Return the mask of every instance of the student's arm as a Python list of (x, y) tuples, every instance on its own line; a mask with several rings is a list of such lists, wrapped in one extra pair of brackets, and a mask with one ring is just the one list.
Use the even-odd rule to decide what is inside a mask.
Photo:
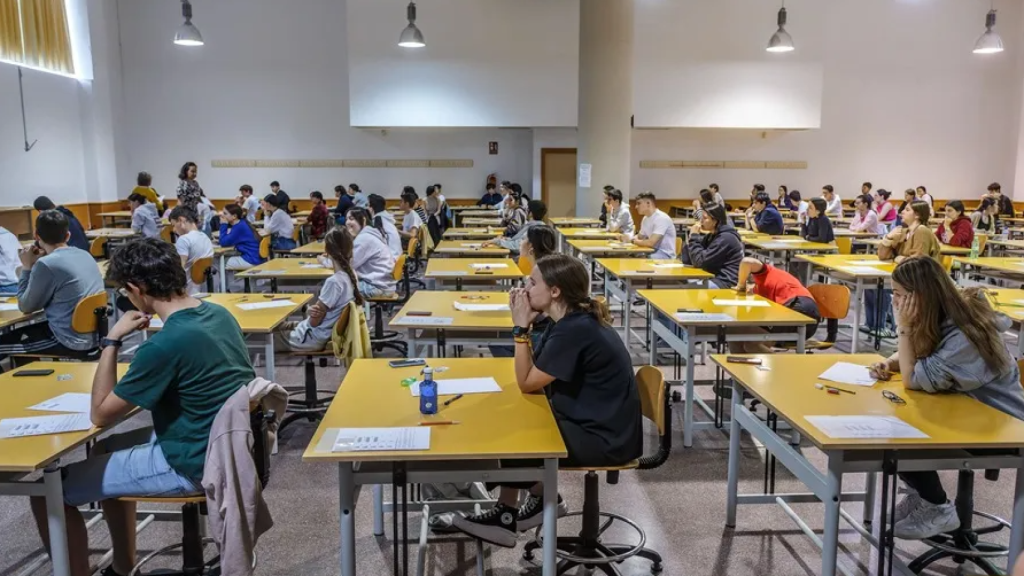
[(764, 268), (764, 264), (756, 258), (744, 257), (741, 262), (738, 273), (738, 281), (735, 290), (739, 292), (746, 292), (747, 283), (750, 275), (760, 273)]
[[(515, 342), (514, 363), (517, 383), (522, 393), (533, 393), (539, 391), (555, 380), (555, 377), (543, 371), (535, 366), (533, 356), (528, 339), (524, 342)], [(530, 307), (525, 288), (514, 288), (510, 293), (510, 306), (512, 313), (513, 325), (521, 327), (529, 327), (539, 314)]]
[(145, 220), (144, 216), (140, 210), (136, 209), (132, 214), (131, 226), (131, 230), (138, 234), (142, 233), (143, 228)]
[(179, 255), (182, 267), (185, 268), (187, 267), (188, 258), (189, 254), (189, 246), (184, 242), (183, 238), (179, 238), (175, 244), (176, 251)]
[[(111, 346), (103, 349), (94, 377), (91, 396), (91, 409), (90, 416), (93, 424), (100, 427), (107, 426), (117, 421), (136, 406), (112, 393), (117, 383), (117, 363), (118, 347)], [(149, 316), (137, 311), (131, 311), (124, 314), (118, 322), (108, 332), (108, 338), (114, 340), (121, 340), (131, 333), (146, 327), (149, 322)]]
[[(690, 257), (693, 266), (703, 269), (723, 267), (726, 263), (734, 254), (737, 248), (726, 239), (720, 237), (712, 240), (706, 248), (691, 236), (691, 240), (688, 245)], [(743, 250), (741, 245), (738, 250)]]
[(967, 224), (964, 220), (959, 220), (956, 225), (949, 227), (951, 228), (952, 236), (948, 243), (953, 246), (962, 247), (969, 247), (972, 245), (974, 233), (972, 227)]
[(648, 238), (638, 241), (634, 238), (634, 243), (640, 246), (654, 248), (658, 246), (661, 241), (668, 233), (673, 225), (670, 219), (666, 217), (662, 218), (652, 219), (651, 233)]
[(32, 248), (22, 252), (22, 263), (23, 267), (21, 276), (19, 280), (18, 297), (18, 305), (20, 310), (25, 313), (35, 312), (44, 309), (50, 302), (55, 291), (54, 279), (51, 271), (45, 263), (38, 263), (30, 264), (25, 260), (33, 258), (32, 254), (27, 254)]

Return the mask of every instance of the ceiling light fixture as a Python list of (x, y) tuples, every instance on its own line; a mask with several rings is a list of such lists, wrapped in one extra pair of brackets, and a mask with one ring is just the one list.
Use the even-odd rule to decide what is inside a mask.
[(783, 3), (779, 11), (777, 18), (778, 30), (772, 36), (766, 49), (769, 52), (777, 53), (793, 51), (795, 49), (792, 38), (785, 29), (787, 21), (787, 13)]
[(426, 46), (425, 41), (422, 33), (415, 24), (416, 18), (416, 7), (414, 2), (410, 2), (407, 8), (407, 13), (408, 25), (401, 33), (398, 45), (407, 48), (421, 48)]
[(192, 13), (192, 7), (189, 0), (182, 0), (182, 14), (184, 18), (184, 22), (178, 29), (175, 34), (174, 43), (181, 46), (187, 46), (191, 47), (204, 45), (203, 39), (198, 29), (191, 23)]
[(987, 13), (985, 26), (986, 30), (978, 39), (972, 53), (979, 54), (991, 54), (1003, 52), (1004, 49), (1002, 40), (1000, 36), (994, 29), (996, 22), (996, 10), (993, 8)]

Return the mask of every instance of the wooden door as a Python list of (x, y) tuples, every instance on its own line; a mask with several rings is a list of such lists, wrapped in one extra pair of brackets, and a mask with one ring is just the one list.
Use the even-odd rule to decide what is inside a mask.
[(547, 207), (549, 217), (568, 217), (575, 216), (576, 204), (576, 170), (577, 152), (575, 148), (542, 148), (541, 153), (541, 199)]

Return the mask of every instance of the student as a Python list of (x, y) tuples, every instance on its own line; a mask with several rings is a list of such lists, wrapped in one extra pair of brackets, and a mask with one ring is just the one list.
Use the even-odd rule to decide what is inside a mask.
[(719, 204), (711, 204), (705, 207), (700, 221), (691, 227), (687, 243), (684, 247), (682, 258), (684, 262), (715, 275), (709, 283), (711, 288), (724, 288), (736, 286), (739, 267), (744, 251), (743, 243), (734, 227), (730, 224), (724, 206)]
[(175, 249), (180, 258), (180, 265), (184, 268), (187, 279), (186, 291), (190, 296), (202, 291), (202, 286), (193, 282), (191, 274), (194, 263), (201, 258), (213, 258), (214, 250), (210, 238), (200, 230), (197, 215), (193, 211), (181, 206), (177, 206), (172, 210), (169, 219), (176, 235)]
[(657, 208), (655, 195), (649, 191), (644, 191), (637, 196), (636, 205), (637, 212), (643, 216), (639, 231), (632, 240), (633, 244), (644, 247), (654, 248), (654, 252), (649, 256), (653, 259), (668, 259), (673, 260), (677, 258), (676, 249), (676, 230), (671, 218), (664, 212)]
[(278, 181), (273, 181), (270, 185), (271, 193), (277, 197), (277, 201), (276, 205), (283, 211), (290, 214), (292, 210), (290, 204), (290, 197), (286, 192), (282, 190)]
[(693, 201), (694, 219), (698, 221), (701, 219), (704, 209), (706, 206), (714, 203), (714, 196), (710, 189), (705, 188), (699, 191), (698, 198)]
[(797, 190), (794, 190), (789, 193), (789, 197), (797, 214), (797, 224), (800, 225), (806, 224), (808, 219), (808, 213), (810, 204), (802, 199), (801, 193)]
[(826, 216), (834, 218), (842, 218), (843, 214), (842, 200), (839, 195), (835, 193), (832, 185), (825, 185), (822, 189), (822, 196), (826, 202), (826, 208), (823, 212)]
[(160, 217), (155, 206), (147, 201), (147, 198), (139, 194), (133, 193), (128, 198), (132, 216), (131, 221), (131, 229), (136, 233), (148, 238), (159, 238), (162, 227), (159, 222)]
[(254, 196), (252, 186), (245, 184), (238, 189), (240, 194), (236, 202), (245, 212), (245, 218), (250, 226), (255, 226), (257, 213), (260, 209), (260, 201)]
[(828, 244), (833, 242), (835, 238), (833, 228), (830, 219), (826, 213), (827, 209), (827, 201), (823, 198), (811, 198), (808, 211), (807, 223), (801, 226), (801, 236), (809, 242), (815, 242)]
[(603, 189), (603, 199), (600, 212), (599, 218), (600, 226), (606, 228), (608, 223), (607, 212), (607, 208), (608, 194), (610, 191), (615, 189), (615, 187), (611, 185), (605, 185)]
[[(212, 239), (212, 235), (213, 221), (215, 217), (216, 210), (215, 206), (205, 195), (205, 193), (201, 193), (200, 201), (197, 205), (196, 213), (201, 232), (205, 234)], [(219, 226), (219, 222), (216, 224)]]
[(856, 198), (854, 202), (855, 214), (848, 228), (854, 232), (868, 232), (880, 235), (886, 233), (885, 226), (879, 220), (878, 214), (873, 207), (874, 202), (870, 194), (862, 194)]
[(446, 199), (444, 195), (443, 196), (442, 184), (436, 183), (434, 186), (438, 199), (442, 203), (446, 203)]
[(891, 195), (890, 191), (883, 189), (879, 189), (876, 194), (875, 207), (876, 212), (881, 223), (887, 227), (892, 225), (898, 216), (897, 209), (888, 201)]
[(504, 237), (513, 237), (518, 233), (520, 228), (524, 226), (528, 220), (528, 216), (522, 195), (514, 192), (507, 197), (506, 202), (505, 215), (501, 223), (504, 228)]
[(548, 226), (535, 226), (528, 229), (527, 232), (521, 240), (519, 247), (519, 253), (521, 257), (529, 257), (535, 262), (546, 256), (556, 253), (557, 247), (557, 241), (554, 229)]
[(285, 322), (275, 334), (275, 348), (280, 351), (311, 352), (324, 350), (331, 341), (334, 328), (344, 309), (354, 300), (359, 307), (364, 305), (363, 298), (356, 288), (357, 280), (352, 266), (353, 250), (353, 239), (346, 227), (337, 227), (330, 230), (325, 237), (325, 247), (326, 263), (333, 267), (334, 274), (325, 280), (321, 286), (315, 303), (308, 307), (308, 316), (300, 322)]
[(334, 188), (335, 194), (338, 199), (336, 206), (333, 211), (336, 223), (343, 226), (345, 222), (345, 216), (350, 209), (354, 207), (354, 203), (353, 198), (346, 187), (339, 185)]
[(778, 192), (777, 207), (792, 211), (796, 209), (796, 207), (789, 196), (788, 186), (782, 185), (778, 186)]
[(925, 186), (918, 186), (915, 190), (915, 199), (926, 202), (928, 204), (930, 212), (930, 216), (934, 215), (933, 202), (932, 196), (928, 194)]
[(485, 193), (476, 205), (481, 207), (488, 208), (493, 207), (503, 201), (501, 194), (497, 192), (495, 183), (487, 183)]
[(406, 243), (413, 238), (419, 238), (420, 229), (423, 225), (422, 219), (414, 208), (417, 202), (417, 198), (415, 192), (403, 192), (401, 196), (400, 207), (404, 215), (402, 225), (402, 229), (399, 233), (403, 241)]
[(227, 269), (235, 271), (247, 269), (265, 262), (260, 256), (260, 238), (244, 218), (242, 208), (235, 204), (228, 204), (221, 213), (219, 243), (220, 247), (232, 247), (241, 254), (228, 258), (226, 265)]
[(970, 218), (965, 215), (965, 209), (963, 203), (958, 200), (947, 202), (944, 209), (945, 217), (936, 230), (936, 236), (942, 244), (957, 247), (971, 248), (974, 237), (974, 229)]
[(16, 295), (18, 290), (19, 270), (21, 266), (19, 255), (22, 248), (18, 238), (4, 227), (0, 227), (0, 295), (7, 296)]
[(155, 190), (151, 187), (152, 177), (148, 172), (139, 172), (137, 176), (137, 185), (133, 190), (131, 195), (137, 194), (144, 197), (147, 201), (153, 204), (158, 213), (162, 213), (164, 209), (163, 201)]
[(769, 194), (763, 191), (757, 193), (752, 204), (752, 213), (748, 212), (746, 220), (746, 227), (752, 231), (772, 235), (781, 235), (784, 231), (784, 227), (782, 217), (775, 206), (772, 203)]
[(870, 195), (873, 187), (873, 183), (867, 181), (862, 184), (861, 191), (861, 195)]
[(996, 202), (998, 206), (998, 213), (1000, 216), (1015, 217), (1015, 210), (1012, 199), (1002, 194), (1001, 189), (1001, 185), (997, 182), (993, 182), (988, 187), (988, 192), (987, 197), (993, 198)]
[[(1018, 367), (1002, 338), (1012, 323), (1007, 317), (993, 311), (981, 287), (959, 290), (940, 264), (935, 259), (917, 256), (904, 259), (892, 273), (893, 301), (899, 330), (896, 354), (871, 367), (872, 377), (888, 381), (893, 374), (902, 374), (904, 389), (934, 394), (963, 394), (1016, 418), (1024, 420), (1024, 400)], [(907, 494), (896, 508), (893, 533), (898, 538), (912, 540), (926, 539), (959, 528), (960, 524), (954, 505), (948, 500), (937, 471), (901, 472), (900, 477), (908, 488)]]
[(719, 189), (719, 185), (716, 183), (710, 183), (708, 189), (713, 193), (713, 202), (720, 205), (725, 206), (725, 201), (720, 193)]
[(186, 162), (181, 168), (179, 172), (179, 182), (177, 190), (178, 205), (196, 211), (203, 190), (196, 179), (198, 170), (196, 163), (192, 162)]
[(414, 199), (413, 210), (419, 217), (422, 224), (425, 225), (428, 217), (424, 204), (412, 186), (404, 186), (402, 194), (410, 194), (413, 199)]
[(519, 253), (521, 243), (531, 229), (535, 227), (541, 227), (545, 226), (543, 220), (546, 215), (547, 211), (546, 205), (541, 201), (537, 200), (532, 200), (527, 203), (528, 220), (519, 229), (515, 235), (510, 237), (502, 237), (486, 241), (482, 243), (482, 247), (491, 247), (496, 246), (508, 249), (514, 255), (520, 254)]
[(916, 200), (916, 189), (909, 188), (904, 191), (904, 199), (901, 203), (898, 209), (898, 214), (895, 222), (894, 229), (903, 225), (902, 219), (902, 215), (907, 206)]
[(397, 290), (393, 274), (396, 258), (388, 247), (387, 242), (380, 230), (372, 225), (369, 212), (359, 208), (353, 208), (346, 217), (346, 227), (353, 237), (353, 254), (352, 265), (357, 274), (359, 291), (366, 297), (375, 297), (393, 293)]
[(998, 214), (999, 207), (997, 201), (991, 197), (984, 197), (978, 209), (971, 216), (972, 225), (978, 233), (985, 233), (989, 235), (995, 235), (997, 230)]
[(262, 236), (270, 235), (272, 239), (271, 247), (275, 250), (292, 250), (298, 246), (293, 238), (294, 232), (294, 224), (289, 214), (278, 205), (278, 196), (269, 193), (264, 199), (262, 205), (264, 216), (264, 229), (260, 232)]
[(750, 194), (750, 207), (749, 205), (748, 210), (752, 207), (754, 200), (758, 193), (765, 192), (765, 186), (759, 183), (753, 184)]
[(619, 189), (613, 189), (605, 192), (606, 199), (605, 204), (606, 219), (607, 221), (606, 230), (610, 232), (615, 232), (623, 234), (632, 234), (634, 231), (634, 223), (628, 205), (624, 205), (623, 194)]
[(35, 245), (20, 251), (21, 273), (17, 288), (18, 306), (21, 312), (28, 313), (44, 310), (46, 321), (17, 328), (0, 336), (0, 358), (17, 354), (38, 354), (75, 355), (94, 349), (97, 345), (95, 334), (81, 334), (72, 329), (72, 319), (75, 307), (84, 298), (104, 291), (104, 285), (96, 262), (88, 252), (68, 245), (70, 235), (67, 218), (59, 210), (45, 210), (37, 216), (35, 224)]
[[(585, 266), (578, 259), (562, 254), (554, 254), (537, 260), (525, 288), (515, 288), (509, 293), (514, 329), (516, 377), (519, 388), (525, 395), (547, 391), (552, 411), (568, 453), (561, 466), (584, 467), (620, 466), (642, 454), (642, 422), (640, 398), (629, 354), (619, 335), (611, 326), (607, 308), (589, 295), (589, 276)], [(543, 521), (542, 484), (503, 484), (495, 507), (480, 514), (453, 517), (453, 527), (469, 535), (500, 546), (515, 547), (517, 533), (539, 526)], [(545, 314), (553, 322), (541, 338), (539, 346), (531, 351), (531, 325), (540, 314)], [(505, 467), (539, 466), (541, 462), (520, 460), (502, 460)], [(523, 506), (518, 506), (520, 488), (529, 491)], [(564, 515), (567, 508), (559, 498), (559, 515)]]
[(323, 239), (328, 229), (329, 211), (325, 203), (322, 193), (318, 191), (312, 191), (309, 196), (312, 203), (312, 209), (307, 221), (309, 223), (312, 237), (318, 240)]
[[(734, 288), (737, 292), (748, 293), (748, 279), (753, 278), (754, 282), (753, 292), (757, 295), (789, 308), (814, 320), (806, 326), (806, 338), (811, 338), (816, 331), (820, 322), (820, 313), (817, 305), (810, 292), (801, 284), (799, 280), (788, 272), (754, 258), (742, 258), (738, 274), (738, 281)], [(749, 354), (768, 354), (772, 352), (772, 342), (730, 342), (730, 351)]]
[[(434, 243), (440, 243), (444, 230), (443, 222), (444, 224), (443, 206), (436, 196), (436, 189), (432, 186), (428, 186), (425, 192), (426, 196), (425, 207), (425, 211), (428, 217), (425, 221)], [(504, 219), (504, 210), (502, 214)], [(506, 198), (505, 203), (508, 203)]]
[(401, 237), (396, 226), (394, 215), (386, 210), (386, 201), (382, 196), (375, 194), (369, 194), (368, 199), (373, 226), (379, 230), (384, 238), (392, 254), (397, 258), (402, 252), (402, 246)]
[(40, 196), (34, 201), (33, 206), (37, 212), (41, 212), (49, 210), (55, 210), (63, 214), (68, 223), (68, 230), (70, 235), (67, 245), (89, 252), (90, 243), (82, 225), (75, 215), (69, 209), (62, 205), (57, 207), (47, 196)]
[[(95, 426), (112, 426), (137, 406), (152, 413), (153, 426), (103, 438), (84, 460), (63, 467), (62, 474), (71, 569), (72, 576), (91, 575), (87, 530), (79, 506), (99, 501), (110, 532), (113, 549), (112, 565), (101, 573), (105, 576), (126, 576), (135, 565), (136, 503), (119, 500), (124, 497), (183, 497), (201, 494), (206, 452), (213, 421), (230, 396), (256, 378), (238, 322), (224, 308), (189, 297), (185, 292), (186, 278), (172, 245), (157, 239), (137, 239), (112, 254), (106, 280), (123, 291), (138, 310), (125, 313), (109, 331), (92, 383), (90, 419)], [(163, 328), (138, 346), (125, 376), (117, 382), (117, 359), (124, 339), (133, 332), (145, 330), (154, 315), (163, 320)], [(47, 540), (46, 502), (40, 497), (33, 497), (31, 506), (41, 534)]]
[(348, 187), (348, 192), (352, 199), (353, 205), (358, 208), (368, 209), (368, 195), (360, 189), (359, 185), (355, 183), (351, 183)]

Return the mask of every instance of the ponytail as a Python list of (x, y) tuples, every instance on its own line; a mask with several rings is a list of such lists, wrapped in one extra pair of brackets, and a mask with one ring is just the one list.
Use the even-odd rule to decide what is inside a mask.
[(353, 299), (359, 307), (366, 304), (358, 286), (358, 281), (352, 266), (354, 240), (346, 228), (338, 226), (331, 229), (325, 237), (325, 252), (339, 270), (345, 272), (351, 283), (353, 291)]
[(379, 231), (386, 245), (388, 241), (388, 235), (384, 227), (383, 223), (383, 219), (380, 213), (374, 215), (372, 222), (372, 226)]
[(592, 297), (588, 297), (578, 304), (577, 308), (581, 311), (589, 314), (603, 326), (611, 326), (611, 317), (610, 310), (603, 298), (600, 299)]

